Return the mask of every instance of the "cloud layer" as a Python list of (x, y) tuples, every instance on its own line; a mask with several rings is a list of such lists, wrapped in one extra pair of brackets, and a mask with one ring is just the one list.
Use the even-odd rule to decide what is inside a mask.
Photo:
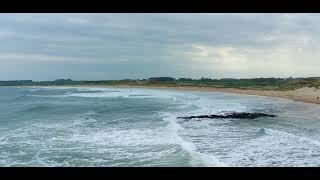
[(0, 80), (16, 79), (52, 80), (59, 78), (65, 78), (93, 80), (106, 79), (145, 78), (156, 76), (189, 77), (195, 78), (204, 77), (216, 78), (229, 77), (244, 78), (257, 77), (320, 76), (320, 50), (320, 31), (320, 14), (0, 14)]

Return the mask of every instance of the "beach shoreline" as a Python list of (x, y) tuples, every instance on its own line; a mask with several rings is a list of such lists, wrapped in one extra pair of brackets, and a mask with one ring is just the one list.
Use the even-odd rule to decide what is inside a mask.
[(132, 88), (139, 88), (160, 89), (182, 90), (191, 91), (197, 91), (216, 92), (229, 93), (236, 94), (253, 95), (260, 96), (273, 97), (289, 99), (295, 101), (297, 101), (309, 103), (320, 104), (320, 100), (316, 98), (320, 96), (320, 90), (318, 90), (314, 88), (309, 88), (305, 87), (300, 89), (287, 91), (264, 90), (243, 89), (231, 88), (223, 88), (201, 87), (192, 87), (174, 86), (170, 87), (158, 86), (130, 86), (122, 85), (120, 86), (107, 86), (110, 87), (114, 87), (125, 88), (123, 87)]
[[(294, 90), (287, 91), (265, 90), (244, 89), (232, 88), (219, 88), (207, 87), (185, 86), (145, 86), (125, 85), (72, 85), (66, 87), (97, 87), (102, 88), (106, 87), (115, 88), (137, 88), (154, 89), (173, 90), (196, 91), (217, 92), (237, 94), (251, 95), (262, 96), (282, 98), (289, 99), (295, 101), (297, 101), (309, 103), (320, 104), (320, 100), (316, 98), (320, 96), (320, 89), (306, 87)], [(43, 87), (50, 87), (48, 86), (40, 86)], [(36, 86), (31, 86), (34, 87)], [(57, 86), (60, 87), (62, 86)]]

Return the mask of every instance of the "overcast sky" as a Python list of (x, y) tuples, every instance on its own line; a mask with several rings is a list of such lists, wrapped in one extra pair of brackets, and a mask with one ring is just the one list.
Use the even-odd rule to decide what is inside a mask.
[(0, 80), (30, 79), (37, 80), (52, 80), (60, 78), (69, 78), (77, 80), (101, 80), (105, 79), (146, 78), (154, 76), (162, 76), (199, 78), (203, 77), (216, 78), (289, 77), (320, 76), (320, 14), (0, 14)]

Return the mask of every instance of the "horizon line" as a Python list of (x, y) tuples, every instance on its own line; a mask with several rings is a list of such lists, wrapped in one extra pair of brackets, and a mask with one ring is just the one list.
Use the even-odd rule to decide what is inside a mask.
[(250, 79), (297, 79), (316, 78), (320, 78), (320, 76), (316, 76), (300, 77), (291, 77), (293, 76), (285, 77), (262, 77), (244, 78), (232, 78), (228, 77), (222, 78), (212, 78), (206, 77), (196, 78), (192, 78), (184, 77), (176, 78), (168, 76), (155, 76), (157, 77), (141, 78), (136, 78), (132, 79), (128, 78), (122, 79), (109, 79), (91, 80), (74, 80), (70, 78), (63, 78), (51, 80), (41, 80), (25, 79), (7, 80), (0, 80), (1, 81), (30, 81), (34, 82), (53, 81), (112, 81), (131, 80), (149, 80), (153, 78), (171, 78), (175, 80), (184, 79), (199, 80), (204, 79), (217, 80), (234, 79), (232, 80)]

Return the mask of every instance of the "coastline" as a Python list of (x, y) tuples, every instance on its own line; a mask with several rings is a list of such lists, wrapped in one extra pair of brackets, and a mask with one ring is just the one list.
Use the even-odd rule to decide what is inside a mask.
[(73, 85), (71, 86), (66, 86), (69, 87), (97, 87), (104, 88), (102, 87), (121, 88), (137, 88), (156, 89), (160, 89), (169, 90), (167, 89), (176, 90), (196, 91), (219, 92), (237, 94), (253, 95), (262, 96), (282, 98), (303, 102), (309, 103), (320, 104), (320, 100), (316, 98), (320, 96), (320, 89), (310, 88), (306, 87), (294, 90), (287, 91), (265, 90), (242, 89), (232, 88), (219, 88), (207, 87), (185, 86), (146, 86), (124, 85), (86, 85), (88, 86), (82, 85)]
[(253, 95), (262, 96), (272, 97), (283, 98), (292, 100), (297, 101), (309, 103), (320, 104), (320, 100), (316, 98), (320, 96), (320, 90), (318, 90), (314, 88), (308, 88), (306, 87), (299, 89), (287, 91), (264, 90), (243, 89), (231, 88), (222, 88), (200, 87), (193, 87), (174, 86), (170, 87), (164, 86), (136, 86), (124, 85), (121, 85), (117, 86), (107, 86), (110, 87), (117, 87), (122, 88), (120, 87), (135, 88), (139, 88), (160, 89), (185, 90), (190, 91), (200, 91), (215, 92), (219, 92), (237, 94)]

